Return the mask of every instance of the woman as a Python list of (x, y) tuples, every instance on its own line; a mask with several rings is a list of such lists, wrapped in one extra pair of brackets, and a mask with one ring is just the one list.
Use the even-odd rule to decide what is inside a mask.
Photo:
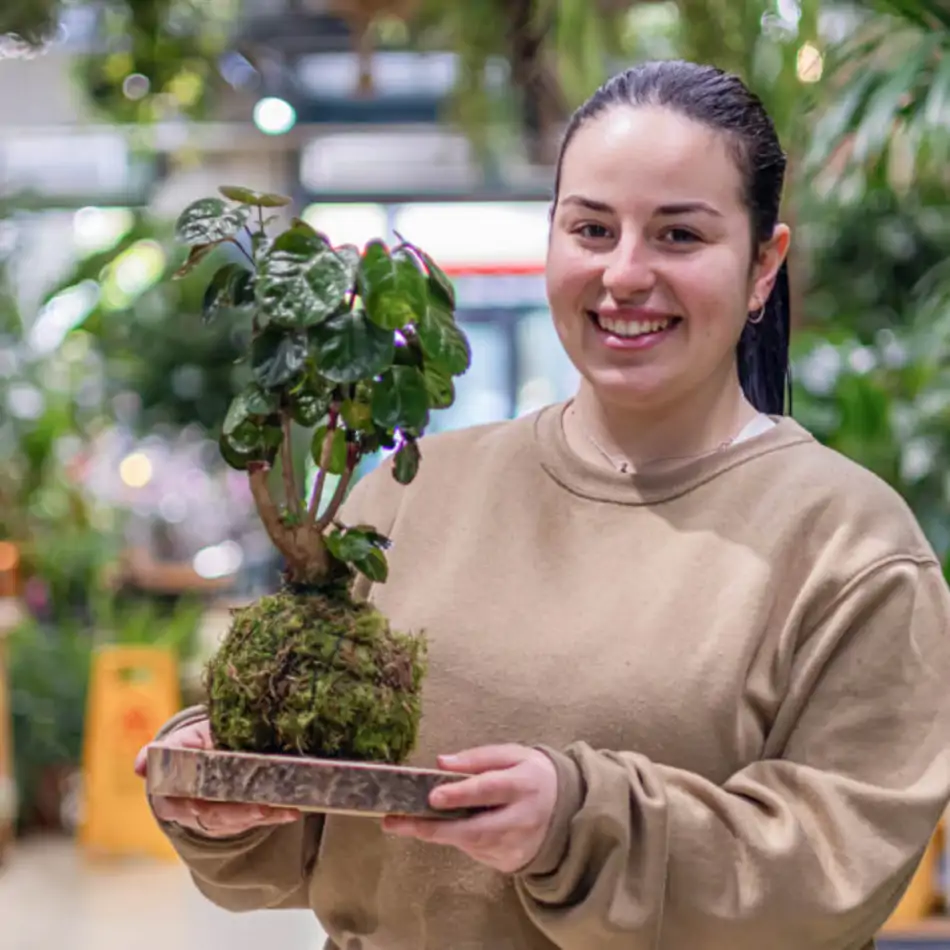
[[(770, 120), (740, 81), (711, 68), (666, 61), (638, 66), (606, 83), (573, 118), (559, 162), (547, 271), (550, 304), (562, 343), (584, 379), (574, 400), (523, 419), (429, 438), (420, 477), (406, 489), (380, 470), (358, 484), (345, 520), (373, 522), (394, 539), (389, 582), (368, 592), (399, 629), (426, 629), (431, 654), (417, 764), (436, 764), (471, 776), (433, 794), (435, 807), (495, 806), (477, 818), (445, 822), (307, 817), (240, 806), (156, 800), (152, 805), (203, 893), (225, 908), (312, 907), (339, 950), (852, 950), (868, 946), (903, 892), (950, 796), (949, 597), (937, 560), (903, 501), (873, 475), (820, 445), (784, 413), (788, 347), (787, 228), (777, 221), (785, 161)], [(201, 709), (184, 712), (164, 730), (165, 742), (201, 747), (210, 742)]]

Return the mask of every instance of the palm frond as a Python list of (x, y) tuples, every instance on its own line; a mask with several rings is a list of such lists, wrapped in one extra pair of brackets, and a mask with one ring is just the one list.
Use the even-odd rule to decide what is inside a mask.
[(892, 12), (869, 21), (858, 33), (827, 52), (823, 103), (805, 162), (810, 172), (838, 178), (858, 169), (876, 176), (902, 174), (905, 178), (927, 165), (934, 167), (946, 156), (950, 122), (950, 12), (938, 11), (938, 4), (916, 0), (879, 0), (879, 4)]

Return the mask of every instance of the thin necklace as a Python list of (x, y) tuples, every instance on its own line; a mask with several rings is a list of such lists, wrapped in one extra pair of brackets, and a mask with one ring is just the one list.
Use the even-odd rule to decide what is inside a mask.
[[(634, 473), (634, 468), (631, 462), (623, 456), (617, 457), (613, 456), (592, 436), (584, 430), (584, 436), (591, 444), (618, 473), (626, 475)], [(717, 454), (733, 444), (738, 436), (733, 436), (709, 451), (685, 456), (670, 456), (652, 460), (652, 463), (671, 461), (682, 461), (699, 458), (704, 456)], [(576, 414), (573, 404), (569, 410), (572, 416), (576, 418)]]

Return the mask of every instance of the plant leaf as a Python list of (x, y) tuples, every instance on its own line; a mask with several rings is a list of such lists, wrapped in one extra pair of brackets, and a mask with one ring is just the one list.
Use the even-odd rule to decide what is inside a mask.
[(203, 298), (202, 309), (203, 322), (207, 323), (214, 319), (221, 310), (247, 303), (248, 289), (253, 281), (253, 274), (238, 263), (229, 263), (218, 269), (212, 278)]
[(316, 464), (330, 474), (342, 475), (346, 468), (348, 451), (345, 431), (341, 428), (335, 428), (330, 436), (330, 444), (329, 455), (324, 465), (324, 452), (329, 430), (326, 425), (321, 425), (315, 430), (311, 445), (312, 458)]
[(332, 382), (349, 383), (372, 378), (386, 370), (391, 364), (395, 354), (394, 334), (373, 324), (360, 309), (333, 316), (309, 332), (315, 348), (315, 365), (319, 372)]
[(407, 248), (421, 260), (426, 270), (428, 277), (427, 281), (429, 293), (438, 299), (451, 310), (456, 310), (456, 295), (454, 286), (449, 278), (433, 259), (427, 253), (417, 246), (405, 240), (397, 231), (396, 236), (401, 240), (401, 247)]
[(370, 580), (376, 583), (385, 583), (388, 578), (388, 563), (384, 552), (374, 547), (364, 559), (353, 562), (353, 566)]
[(459, 376), (467, 371), (471, 363), (471, 352), (470, 345), (465, 335), (457, 325), (453, 312), (431, 298), (416, 328), (419, 339), (428, 362), (450, 376)]
[(404, 251), (398, 251), (391, 255), (385, 245), (380, 240), (368, 243), (361, 259), (357, 278), (359, 290), (369, 318), (379, 326), (389, 330), (396, 330), (417, 319), (424, 312), (426, 303), (425, 278), (411, 255)]
[(373, 387), (372, 402), (373, 421), (379, 426), (386, 429), (392, 429), (412, 427), (423, 427), (428, 420), (429, 411), (428, 396), (425, 380), (422, 373), (414, 367), (395, 366), (388, 370)]
[(187, 259), (177, 271), (173, 274), (173, 279), (178, 280), (188, 275), (217, 245), (215, 244), (198, 244), (192, 246)]
[(256, 426), (246, 420), (229, 435), (222, 433), (219, 439), (219, 446), (222, 456), (228, 465), (238, 470), (246, 470), (248, 463), (255, 461), (273, 462), (282, 440), (282, 431), (278, 428), (267, 426)]
[(251, 341), (251, 364), (256, 380), (266, 390), (277, 389), (287, 384), (303, 371), (308, 350), (306, 337), (297, 333), (284, 333), (269, 327)]
[(349, 563), (362, 561), (368, 558), (374, 550), (378, 550), (388, 544), (388, 540), (371, 529), (367, 531), (357, 528), (349, 528), (344, 531), (335, 530), (326, 536), (327, 547), (336, 558)]
[(399, 484), (407, 485), (411, 483), (417, 475), (421, 459), (421, 452), (418, 445), (415, 441), (408, 441), (398, 450), (394, 457), (394, 466), (393, 471), (394, 477)]
[(236, 202), (254, 207), (269, 208), (283, 207), (292, 204), (291, 199), (284, 196), (270, 193), (259, 193), (247, 188), (232, 186), (221, 186), (218, 191), (225, 197)]
[(301, 328), (317, 325), (338, 310), (353, 286), (352, 268), (315, 231), (296, 227), (279, 235), (261, 260), (256, 294), (262, 310), (269, 322), (280, 326)]
[(176, 237), (180, 242), (190, 245), (205, 245), (219, 243), (236, 235), (246, 223), (248, 213), (246, 208), (240, 207), (236, 208), (230, 207), (221, 199), (211, 198), (197, 201), (188, 206), (179, 217), (176, 226)]
[(318, 393), (310, 391), (304, 391), (292, 397), (291, 413), (294, 421), (305, 428), (309, 428), (318, 424), (326, 414), (330, 406), (331, 398), (329, 393)]
[(455, 400), (456, 393), (453, 379), (432, 365), (428, 365), (423, 368), (423, 372), (429, 399), (430, 409), (443, 409), (451, 407)]
[(377, 547), (384, 550), (389, 549), (392, 545), (392, 540), (378, 532), (372, 525), (366, 524), (360, 524), (349, 527), (347, 530), (355, 530), (360, 532), (368, 538), (373, 546)]
[(340, 411), (341, 416), (348, 427), (353, 431), (373, 431), (372, 409), (369, 404), (355, 400), (346, 400), (342, 405)]

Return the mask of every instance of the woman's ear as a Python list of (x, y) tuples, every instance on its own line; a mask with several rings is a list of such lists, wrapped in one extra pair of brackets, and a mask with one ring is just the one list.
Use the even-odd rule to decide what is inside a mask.
[(765, 305), (774, 286), (778, 273), (788, 254), (792, 232), (786, 224), (777, 224), (769, 240), (760, 245), (758, 257), (753, 266), (751, 291), (747, 309), (750, 313), (758, 311)]

